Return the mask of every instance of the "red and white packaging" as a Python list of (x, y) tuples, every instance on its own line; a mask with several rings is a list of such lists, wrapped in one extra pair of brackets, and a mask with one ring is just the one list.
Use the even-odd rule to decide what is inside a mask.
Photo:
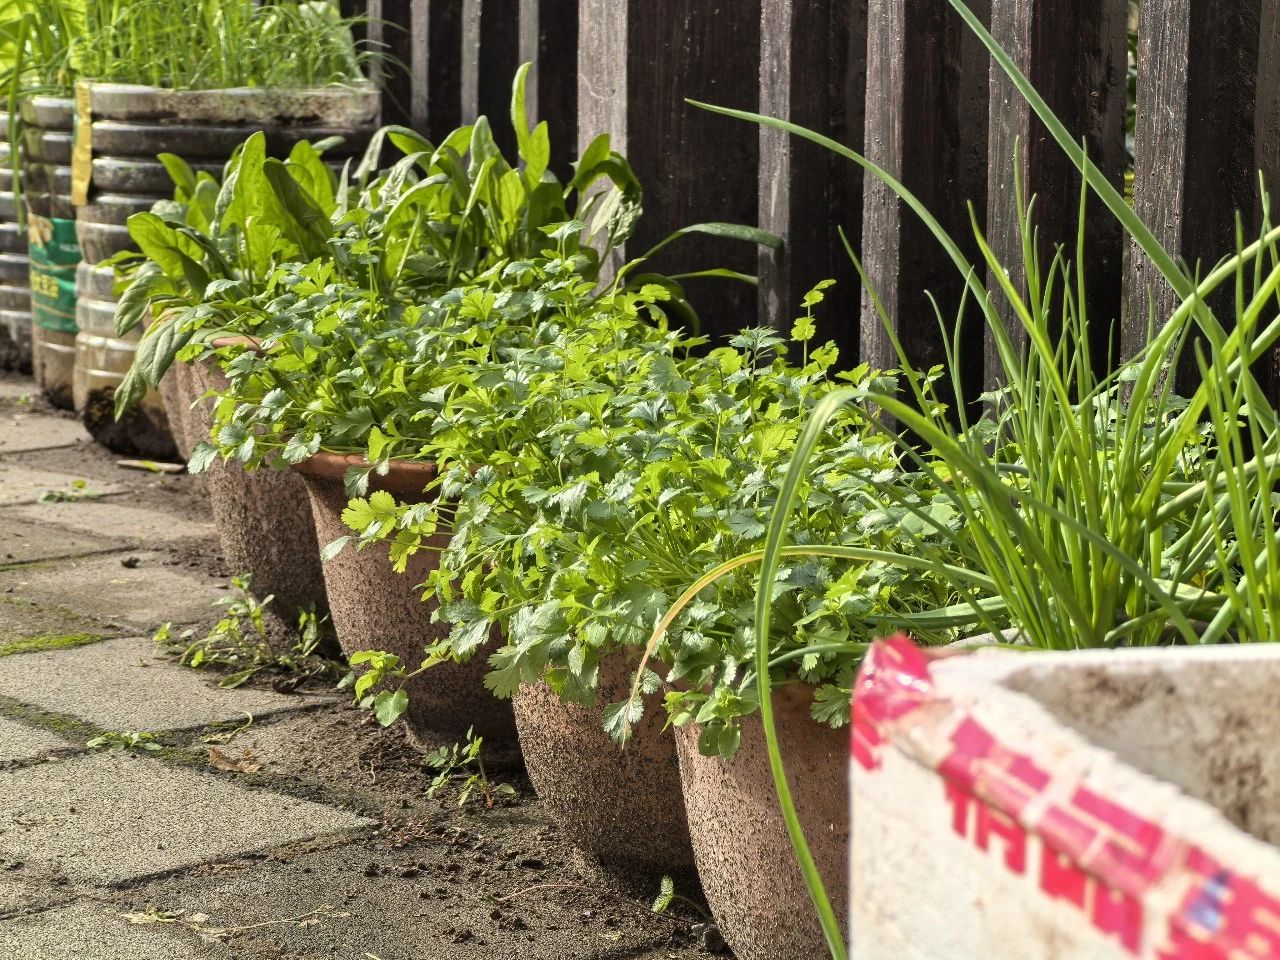
[(851, 775), (850, 955), (859, 960), (1255, 960), (1280, 957), (1280, 821), (1280, 646), (1252, 646), (1046, 653), (987, 650), (961, 654), (924, 651), (900, 637), (877, 643), (867, 657), (854, 694)]

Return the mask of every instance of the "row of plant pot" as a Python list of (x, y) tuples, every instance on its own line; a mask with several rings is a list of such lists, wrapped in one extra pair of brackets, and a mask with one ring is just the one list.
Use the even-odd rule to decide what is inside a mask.
[[(609, 385), (614, 349), (638, 397), (655, 383), (716, 380), (721, 364), (761, 365), (759, 394), (726, 431), (743, 465), (765, 429), (754, 411), (782, 401), (790, 416), (808, 404), (802, 383), (827, 392), (832, 349), (803, 369), (783, 357), (784, 340), (759, 332), (704, 358), (666, 320), (692, 315), (678, 284), (652, 274), (593, 295), (599, 263), (638, 214), (639, 189), (630, 170), (602, 137), (566, 187), (545, 170), (545, 130), (523, 122), (522, 73), (512, 108), (524, 167), (503, 160), (483, 118), (433, 145), (397, 127), (381, 131), (352, 175), (345, 201), (331, 192), (320, 157), (300, 154), (286, 167), (268, 159), (262, 138), (248, 140), (220, 191), (229, 212), (216, 228), (235, 231), (241, 193), (268, 185), (275, 197), (256, 204), (256, 224), (275, 247), (244, 251), (244, 265), (200, 261), (213, 283), (194, 288), (182, 269), (166, 269), (163, 246), (180, 249), (182, 229), (212, 222), (188, 190), (183, 209), (135, 215), (129, 230), (153, 237), (147, 256), (119, 266), (138, 292), (117, 310), (118, 331), (150, 325), (116, 399), (125, 409), (155, 387), (164, 397), (194, 471), (205, 473), (226, 555), (260, 592), (328, 604), (339, 645), (377, 683), (365, 699), (384, 723), (400, 719), (412, 743), (428, 750), (479, 734), (489, 767), (522, 761), (547, 808), (590, 866), (624, 878), (699, 877), (723, 932), (742, 958), (809, 956), (821, 940), (769, 793), (768, 760), (749, 707), (705, 722), (666, 722), (664, 698), (648, 679), (620, 748), (616, 704), (628, 700), (645, 651), (635, 615), (618, 615), (629, 640), (609, 641), (592, 660), (586, 688), (567, 696), (560, 667), (543, 662), (496, 670), (520, 645), (522, 624), (539, 604), (508, 590), (507, 615), (459, 628), (440, 592), (475, 589), (479, 572), (502, 570), (485, 560), (465, 575), (448, 567), (467, 539), (458, 535), (459, 476), (485, 488), (487, 468), (516, 451), (511, 444), (454, 456), (432, 443), (433, 391), (453, 389), (464, 404), (471, 376), (502, 377), (517, 370), (505, 358), (528, 347), (552, 360), (562, 346), (539, 338), (582, 335), (582, 355)], [(804, 814), (826, 837), (822, 861), (833, 889), (842, 888), (845, 826), (843, 803), (844, 734), (813, 722), (814, 687), (802, 683), (786, 713), (816, 788)], [(385, 541), (354, 518), (369, 505), (405, 515), (384, 527)], [(593, 208), (618, 211), (596, 239), (605, 253), (588, 245)], [(699, 697), (702, 684), (668, 669), (666, 690)], [(477, 428), (532, 420), (517, 410), (476, 421)], [(452, 238), (443, 249), (422, 226), (438, 216)], [(703, 230), (768, 241), (760, 232), (708, 224)], [(385, 170), (375, 163), (385, 141), (404, 156)], [(705, 569), (710, 547), (685, 560), (689, 571)], [(750, 396), (750, 383), (738, 376), (729, 393)], [(386, 391), (354, 382), (364, 376), (386, 382)], [(553, 405), (550, 397), (526, 411), (541, 416)], [(757, 542), (751, 528), (727, 542)], [(752, 529), (766, 507), (750, 506)], [(288, 410), (267, 411), (288, 394)], [(204, 298), (217, 285), (216, 311)], [(565, 625), (565, 643), (583, 635)]]
[[(1170, 790), (1142, 799), (1161, 809), (1148, 819), (1132, 808), (1145, 781), (1044, 722), (1043, 710), (1008, 694), (1019, 685), (1048, 707), (1056, 694), (1042, 680), (1069, 655), (966, 679), (962, 656), (942, 666), (906, 640), (873, 646), (873, 638), (900, 628), (938, 645), (987, 629), (996, 648), (1162, 647), (1273, 640), (1280, 592), (1274, 489), (1280, 481), (1280, 412), (1253, 369), (1274, 346), (1280, 231), (1270, 229), (1198, 280), (1172, 260), (1105, 181), (1089, 183), (1184, 302), (1132, 360), (1100, 370), (1081, 277), (1064, 253), (1041, 264), (1029, 210), (1019, 211), (1026, 260), (1017, 279), (991, 256), (980, 270), (891, 175), (867, 168), (919, 214), (954, 261), (995, 345), (1002, 376), (977, 413), (952, 408), (939, 369), (837, 370), (834, 346), (812, 344), (823, 284), (811, 291), (789, 335), (748, 329), (722, 344), (682, 332), (697, 318), (677, 279), (641, 271), (642, 256), (601, 286), (600, 261), (629, 236), (640, 211), (639, 184), (605, 137), (591, 142), (567, 186), (547, 170), (548, 133), (525, 118), (521, 74), (512, 101), (518, 162), (502, 158), (483, 119), (433, 145), (406, 130), (381, 131), (405, 156), (385, 172), (366, 162), (342, 199), (305, 149), (288, 168), (266, 159), (262, 142), (246, 144), (227, 203), (257, 174), (270, 188), (263, 245), (234, 266), (202, 257), (201, 268), (220, 271), (216, 317), (204, 286), (165, 266), (164, 249), (132, 270), (135, 300), (167, 303), (116, 396), (135, 402), (173, 361), (216, 364), (226, 379), (204, 394), (211, 428), (190, 454), (192, 471), (230, 463), (299, 475), (308, 497), (332, 604), (356, 609), (334, 621), (360, 677), (361, 700), (386, 724), (405, 717), (419, 744), (456, 732), (459, 712), (500, 718), (509, 741), (507, 696), (526, 764), (546, 804), (584, 851), (609, 865), (676, 873), (692, 862), (728, 942), (741, 958), (844, 956), (842, 925), (832, 905), (847, 901), (844, 713), (856, 684), (852, 745), (875, 816), (861, 822), (860, 880), (885, 876), (885, 889), (855, 896), (853, 913), (883, 949), (980, 958), (1005, 947), (1002, 930), (1016, 930), (1018, 955), (1101, 955), (1097, 937), (1062, 928), (1068, 904), (1001, 926), (973, 913), (940, 933), (899, 900), (922, 841), (932, 874), (918, 888), (953, 911), (1019, 895), (984, 863), (976, 895), (950, 866), (984, 853), (1002, 839), (1007, 873), (1024, 874), (1029, 832), (1043, 829), (1042, 893), (1087, 909), (1107, 946), (1150, 957), (1214, 942), (1213, 952), (1266, 956), (1276, 856)], [(1267, 797), (1252, 740), (1234, 792), (1165, 770), (1269, 841), (1275, 831), (1244, 807)], [(1129, 706), (1134, 678), (1090, 670), (1097, 654), (1075, 675), (1102, 691), (1101, 714)], [(137, 222), (180, 250), (180, 227), (210, 221), (196, 196), (179, 217)], [(1052, 759), (1011, 750), (1008, 729), (1042, 728)], [(1214, 744), (1249, 716), (1214, 711), (1212, 735), (1180, 715), (1199, 743)], [(1150, 667), (1179, 653), (1152, 653), (1136, 686), (1166, 699), (1179, 691)], [(1180, 399), (1171, 390), (1191, 342), (1203, 377)], [(1215, 289), (1235, 283), (1235, 317), (1214, 315)], [(1078, 148), (1040, 102), (1032, 104), (1068, 154)], [(1106, 719), (1092, 728), (1122, 752), (1134, 745)], [(1211, 686), (1232, 709), (1239, 689), (1226, 670)], [(771, 242), (740, 227), (699, 225), (679, 233), (717, 232)], [(141, 303), (121, 304), (118, 325), (140, 324)], [(959, 388), (966, 373), (958, 343), (948, 373)], [(1002, 57), (989, 33), (957, 2), (981, 40)], [(1213, 849), (1195, 845), (1194, 822), (1213, 832)], [(1055, 704), (1059, 717), (1082, 724), (1074, 702)], [(1010, 336), (1005, 310), (1020, 323), (1025, 343)], [(918, 796), (951, 804), (949, 821)]]
[[(741, 960), (808, 957), (821, 943), (821, 931), (809, 916), (804, 883), (791, 861), (790, 840), (778, 814), (763, 735), (758, 724), (744, 724), (742, 744), (732, 762), (701, 755), (697, 723), (671, 729), (656, 708), (646, 712), (623, 750), (605, 731), (605, 705), (627, 699), (637, 664), (619, 653), (601, 662), (594, 708), (565, 703), (543, 683), (522, 684), (509, 702), (493, 698), (482, 681), (487, 668), (483, 654), (465, 663), (440, 663), (405, 683), (409, 706), (401, 719), (409, 742), (424, 752), (463, 741), (469, 732), (483, 739), (486, 766), (499, 769), (523, 765), (547, 811), (580, 853), (583, 866), (628, 886), (653, 885), (666, 874), (684, 887), (700, 883), (723, 933)], [(345, 550), (321, 564), (319, 547), (350, 533), (341, 517), (349, 502), (343, 482), (349, 467), (367, 465), (363, 458), (319, 453), (285, 471), (247, 470), (233, 463), (216, 463), (204, 472), (227, 562), (290, 608), (326, 602), (343, 655), (385, 650), (412, 665), (448, 628), (432, 621), (434, 603), (424, 601), (416, 585), (426, 581), (438, 555), (433, 549), (416, 554), (403, 573), (395, 573), (385, 545)], [(817, 838), (817, 860), (834, 896), (845, 896), (847, 847), (846, 734), (811, 722), (812, 691), (788, 687), (778, 705), (786, 755), (806, 829)], [(174, 365), (161, 385), (174, 423), (183, 423), (181, 444), (189, 449), (210, 435), (209, 407), (227, 386), (215, 356), (198, 363)], [(373, 478), (368, 492), (386, 491), (404, 504), (421, 503), (432, 472), (431, 464), (392, 460), (387, 476)], [(447, 544), (447, 534), (438, 534), (432, 547)]]

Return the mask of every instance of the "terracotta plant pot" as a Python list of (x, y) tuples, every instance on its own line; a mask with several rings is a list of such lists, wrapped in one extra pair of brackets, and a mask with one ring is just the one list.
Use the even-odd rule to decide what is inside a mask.
[[(254, 596), (272, 595), (276, 598), (269, 609), (280, 621), (281, 643), (291, 642), (297, 611), (312, 606), (322, 613), (326, 607), (325, 586), (306, 488), (292, 472), (265, 469), (247, 472), (238, 465), (217, 459), (204, 474), (223, 553), (232, 574), (249, 573)], [(177, 382), (180, 407), (189, 408), (186, 424), (191, 440), (208, 438), (212, 426), (211, 401), (191, 404), (211, 390), (222, 392), (228, 383), (213, 359), (181, 368)]]
[(650, 704), (626, 748), (621, 750), (603, 729), (603, 712), (608, 705), (626, 700), (630, 692), (632, 660), (616, 653), (600, 663), (596, 703), (591, 709), (564, 703), (544, 684), (522, 686), (514, 698), (515, 717), (526, 768), (538, 794), (567, 838), (584, 854), (590, 865), (621, 877), (693, 876), (693, 853), (683, 804), (674, 738), (670, 730), (663, 730), (664, 717), (659, 703)]
[[(703, 756), (698, 751), (699, 726), (691, 723), (677, 730), (680, 772), (695, 857), (705, 896), (723, 936), (739, 960), (811, 960), (829, 955), (813, 906), (795, 860), (777, 800), (762, 726), (757, 714), (743, 721), (741, 747), (731, 762)], [(832, 904), (847, 904), (848, 812), (848, 730), (819, 726), (810, 716), (812, 689), (790, 684), (774, 691), (775, 718), (783, 757), (800, 820)]]
[[(360, 551), (349, 545), (323, 567), (332, 620), (343, 651), (382, 650), (398, 655), (405, 666), (415, 668), (422, 662), (425, 647), (448, 634), (449, 625), (430, 622), (434, 604), (424, 602), (418, 587), (439, 563), (436, 550), (423, 550), (411, 557), (404, 575), (393, 571), (386, 544), (374, 544)], [(441, 663), (408, 682), (409, 706), (403, 718), (410, 742), (424, 751), (463, 741), (469, 728), (483, 739), (486, 763), (497, 766), (518, 763), (519, 751), (511, 705), (492, 696), (484, 687), (483, 678), (488, 669), (486, 647), (465, 664)], [(322, 547), (351, 532), (340, 519), (349, 501), (342, 479), (350, 466), (365, 463), (360, 456), (339, 456), (322, 452), (294, 467), (310, 494), (316, 540)], [(434, 465), (393, 460), (388, 476), (370, 475), (370, 491), (385, 490), (404, 502), (424, 502), (424, 489), (434, 474)], [(432, 541), (437, 548), (448, 542), (443, 534)]]

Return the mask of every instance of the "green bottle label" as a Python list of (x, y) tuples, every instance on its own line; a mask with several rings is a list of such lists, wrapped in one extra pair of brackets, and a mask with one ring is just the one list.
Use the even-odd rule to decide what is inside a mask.
[(33, 322), (46, 330), (72, 334), (77, 333), (76, 314), (76, 268), (81, 259), (74, 220), (29, 215), (29, 248)]

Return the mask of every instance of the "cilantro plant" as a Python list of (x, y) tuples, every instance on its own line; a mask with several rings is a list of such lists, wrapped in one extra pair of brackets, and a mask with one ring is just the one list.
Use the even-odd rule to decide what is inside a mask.
[[(416, 459), (425, 452), (422, 440), (449, 393), (465, 389), (467, 371), (529, 346), (546, 335), (545, 328), (566, 321), (557, 304), (594, 298), (594, 284), (582, 276), (583, 259), (567, 250), (580, 226), (574, 222), (548, 229), (552, 256), (493, 267), (470, 284), (414, 304), (370, 298), (328, 282), (328, 267), (319, 261), (278, 271), (271, 287), (280, 291), (275, 308), (285, 330), (262, 339), (262, 350), (241, 350), (223, 365), (231, 386), (215, 407), (215, 437), (193, 454), (193, 468), (200, 469), (218, 453), (253, 467), (280, 460), (294, 464), (320, 451), (363, 454), (370, 466), (350, 476), (350, 488), (363, 492), (370, 470), (385, 469), (389, 459)], [(603, 299), (632, 303), (642, 300), (639, 292), (607, 295)], [(652, 286), (649, 293), (666, 297), (664, 289)]]
[[(837, 353), (830, 343), (812, 349), (812, 308), (822, 300), (821, 289), (811, 292), (790, 344), (771, 330), (748, 330), (707, 353), (704, 341), (668, 331), (653, 289), (632, 299), (563, 299), (529, 345), (489, 358), (468, 355), (440, 373), (448, 388), (433, 396), (415, 443), (440, 469), (433, 503), (398, 506), (388, 494), (353, 500), (344, 518), (363, 542), (389, 541), (398, 566), (440, 528), (453, 534), (425, 590), (440, 602), (437, 617), (453, 625), (450, 635), (425, 661), (474, 656), (498, 624), (507, 643), (491, 657), (487, 685), (499, 696), (510, 696), (520, 684), (545, 680), (565, 701), (592, 704), (599, 663), (617, 652), (637, 664), (656, 623), (681, 592), (728, 556), (759, 548), (800, 428), (813, 407), (840, 385), (831, 372)], [(833, 536), (866, 545), (866, 562), (848, 570), (820, 557), (800, 559), (777, 575), (774, 655), (779, 676), (815, 686), (814, 717), (836, 725), (847, 720), (848, 693), (861, 651), (878, 631), (909, 621), (913, 611), (950, 604), (953, 590), (928, 568), (949, 558), (941, 538), (913, 515), (922, 512), (944, 527), (960, 520), (929, 482), (901, 471), (894, 441), (869, 428), (863, 412), (847, 408), (825, 434), (797, 522), (806, 542), (823, 543)], [(675, 723), (699, 720), (704, 752), (731, 756), (738, 745), (738, 720), (755, 709), (751, 607), (755, 580), (746, 574), (707, 587), (667, 630), (658, 653), (663, 671), (646, 673), (647, 692), (668, 681), (666, 705)], [(608, 710), (610, 730), (621, 737), (644, 704), (639, 695)], [(887, 389), (893, 381), (862, 366), (840, 378)], [(921, 559), (915, 572), (884, 561), (909, 545)], [(633, 315), (641, 308), (658, 314), (639, 336)], [(938, 640), (950, 637), (945, 624), (931, 631)], [(895, 484), (896, 498), (883, 496), (885, 484)], [(786, 359), (792, 345), (800, 363)]]

